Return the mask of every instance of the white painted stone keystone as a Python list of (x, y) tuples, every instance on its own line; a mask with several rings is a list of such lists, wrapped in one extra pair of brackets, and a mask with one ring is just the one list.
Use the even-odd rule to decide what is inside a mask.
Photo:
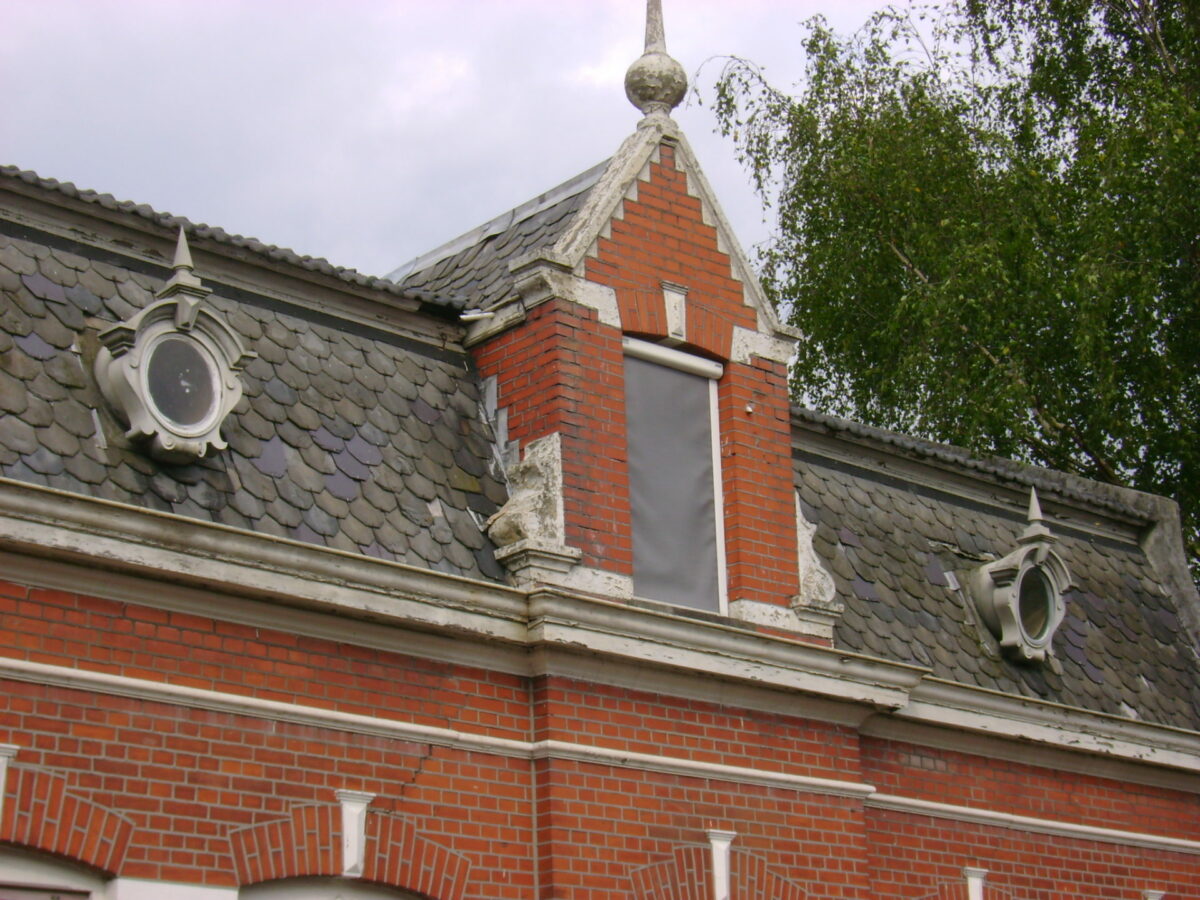
[(338, 790), (334, 793), (342, 807), (342, 875), (352, 877), (361, 877), (364, 869), (365, 855), (365, 831), (367, 807), (376, 795), (357, 791)]
[(716, 830), (708, 830), (706, 833), (711, 845), (713, 896), (714, 900), (730, 900), (731, 893), (730, 878), (730, 845), (736, 836), (736, 832)]
[(987, 873), (987, 869), (966, 867), (962, 870), (967, 882), (968, 894), (968, 900), (984, 900), (984, 886)]

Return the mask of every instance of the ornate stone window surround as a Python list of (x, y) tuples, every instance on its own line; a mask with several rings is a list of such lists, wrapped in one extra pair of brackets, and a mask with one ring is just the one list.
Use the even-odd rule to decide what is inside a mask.
[(1036, 491), (1031, 489), (1027, 528), (1018, 539), (1016, 548), (998, 560), (983, 565), (972, 573), (970, 581), (971, 592), (983, 621), (999, 640), (1002, 651), (1011, 657), (1023, 662), (1042, 662), (1052, 651), (1052, 639), (1065, 614), (1064, 593), (1071, 588), (1072, 580), (1066, 564), (1052, 547), (1057, 540), (1045, 525)]
[(150, 455), (167, 462), (186, 463), (226, 448), (219, 427), (243, 394), (239, 374), (255, 354), (246, 350), (236, 332), (213, 310), (203, 303), (210, 292), (193, 273), (193, 266), (184, 233), (180, 229), (172, 279), (156, 294), (157, 302), (100, 333), (101, 346), (94, 369), (102, 394), (127, 428), (126, 437), (147, 443)]

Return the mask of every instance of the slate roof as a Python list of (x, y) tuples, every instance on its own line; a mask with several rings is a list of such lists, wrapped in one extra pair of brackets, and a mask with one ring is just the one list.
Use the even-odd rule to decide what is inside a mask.
[(486, 309), (511, 295), (514, 289), (509, 262), (555, 243), (581, 208), (608, 164), (607, 160), (555, 188), (393, 271), (389, 277), (408, 290), (437, 294), (447, 293), (466, 298), (470, 305)]
[(494, 468), (492, 433), (480, 414), (478, 385), (462, 349), (435, 346), (204, 279), (214, 292), (208, 300), (258, 356), (244, 372), (245, 395), (221, 429), (230, 449), (191, 465), (165, 465), (128, 446), (91, 376), (97, 332), (149, 304), (170, 270), (63, 239), (0, 221), (0, 474), (8, 478), (466, 576), (503, 581), (481, 524), (506, 498)]
[(289, 249), (267, 244), (257, 239), (229, 233), (220, 228), (191, 222), (183, 217), (158, 211), (147, 205), (118, 200), (111, 195), (78, 188), (71, 182), (60, 182), (14, 166), (0, 166), (0, 181), (18, 182), (95, 205), (101, 209), (137, 217), (165, 227), (173, 233), (182, 226), (189, 236), (246, 251), (267, 260), (326, 275), (346, 283), (394, 295), (410, 297), (430, 306), (458, 310), (464, 306), (462, 298), (448, 291), (435, 293), (406, 288), (388, 279), (363, 274), (351, 268), (337, 266), (324, 259), (299, 254)]
[[(1136, 511), (1107, 499), (1081, 496), (1062, 474), (1001, 460), (971, 460), (964, 451), (794, 408), (793, 475), (805, 515), (817, 525), (813, 546), (832, 574), (846, 610), (834, 633), (837, 647), (931, 668), (937, 678), (1191, 730), (1200, 727), (1200, 673), (1195, 646), (1177, 603), (1137, 542), (1136, 532), (1105, 534), (1083, 527), (1083, 521), (1051, 517), (1048, 522), (1076, 584), (1066, 598), (1066, 617), (1053, 638), (1054, 658), (1047, 664), (1018, 664), (1000, 655), (997, 641), (979, 619), (965, 589), (971, 570), (1012, 550), (1026, 525), (1024, 505), (1018, 500), (998, 509), (995, 498), (1024, 495), (994, 488), (1037, 484), (1043, 498), (1061, 499), (1132, 516)], [(947, 478), (927, 484), (874, 463), (868, 454), (822, 452), (817, 442), (804, 439), (813, 429), (916, 458), (959, 467), (985, 486), (983, 491), (955, 489)]]

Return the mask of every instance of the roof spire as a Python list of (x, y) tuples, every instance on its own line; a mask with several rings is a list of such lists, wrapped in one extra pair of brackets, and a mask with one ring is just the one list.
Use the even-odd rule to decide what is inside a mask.
[(1019, 539), (1019, 543), (1051, 542), (1055, 540), (1049, 529), (1044, 523), (1044, 519), (1035, 486), (1031, 486), (1030, 491), (1027, 518), (1028, 525)]
[(666, 50), (661, 0), (647, 0), (645, 47), (643, 55), (630, 66), (625, 77), (625, 89), (630, 102), (647, 117), (658, 115), (669, 117), (671, 111), (680, 103), (687, 90), (687, 78), (682, 66), (667, 54)]
[(155, 295), (159, 300), (178, 297), (176, 309), (176, 323), (179, 328), (189, 329), (194, 324), (199, 305), (207, 295), (211, 292), (194, 273), (194, 266), (183, 225), (179, 229), (172, 267), (174, 271), (170, 279)]

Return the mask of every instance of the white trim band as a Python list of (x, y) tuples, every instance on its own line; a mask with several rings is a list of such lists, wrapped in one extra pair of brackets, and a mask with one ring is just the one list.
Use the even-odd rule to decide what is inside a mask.
[(874, 793), (864, 801), (868, 807), (1035, 833), (1159, 850), (1200, 855), (1200, 841), (1196, 841), (1037, 818), (879, 793)]
[(554, 758), (706, 779), (716, 778), (734, 783), (782, 788), (811, 793), (851, 797), (866, 797), (875, 790), (870, 785), (682, 759), (551, 740), (534, 742), (514, 740), (253, 697), (230, 694), (98, 672), (11, 659), (0, 659), (0, 677), (69, 689), (97, 691), (111, 695), (181, 705), (237, 715), (253, 716), (270, 720), (530, 760)]

